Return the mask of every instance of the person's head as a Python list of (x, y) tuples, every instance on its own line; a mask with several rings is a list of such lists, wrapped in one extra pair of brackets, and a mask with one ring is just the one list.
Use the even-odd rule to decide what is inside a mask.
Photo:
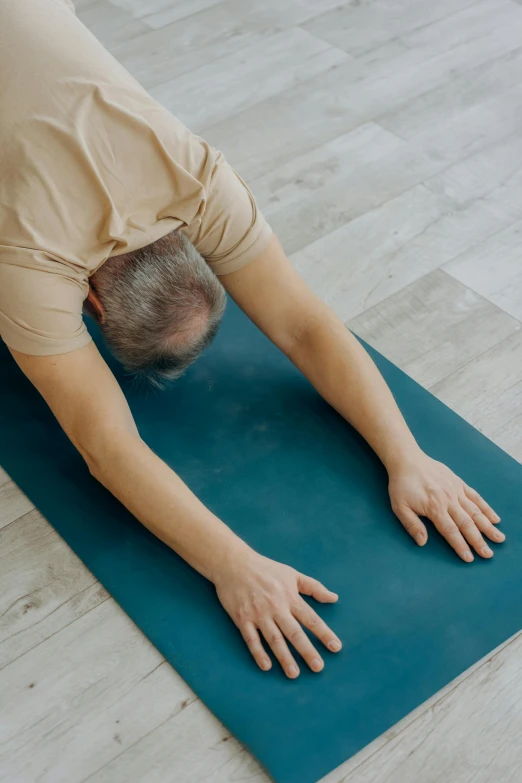
[(145, 377), (155, 385), (161, 387), (167, 382), (178, 378), (210, 343), (215, 335), (224, 312), (226, 300), (224, 289), (218, 279), (192, 244), (178, 230), (134, 252), (109, 258), (90, 278), (90, 288), (86, 308), (98, 321), (108, 345), (127, 370)]

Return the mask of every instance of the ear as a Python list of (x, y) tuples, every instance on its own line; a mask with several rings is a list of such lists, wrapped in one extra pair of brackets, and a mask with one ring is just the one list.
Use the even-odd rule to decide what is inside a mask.
[(89, 285), (89, 291), (88, 295), (87, 300), (91, 307), (90, 309), (94, 312), (96, 316), (99, 323), (103, 324), (105, 321), (105, 314), (103, 306), (99, 298), (92, 285)]

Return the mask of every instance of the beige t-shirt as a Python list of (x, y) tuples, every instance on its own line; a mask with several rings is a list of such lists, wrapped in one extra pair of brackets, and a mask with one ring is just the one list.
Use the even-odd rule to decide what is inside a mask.
[(88, 293), (88, 277), (110, 257), (144, 246), (180, 227), (218, 275), (241, 269), (264, 250), (271, 233), (247, 187), (217, 151), (187, 128), (147, 94), (129, 73), (111, 56), (76, 17), (70, 0), (2, 0), (0, 4), (0, 335), (9, 347), (28, 354), (47, 355), (69, 352), (85, 345), (91, 340), (82, 319), (82, 305)]

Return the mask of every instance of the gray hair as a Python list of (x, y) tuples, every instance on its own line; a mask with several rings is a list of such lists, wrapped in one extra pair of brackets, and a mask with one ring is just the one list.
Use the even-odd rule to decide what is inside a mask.
[(210, 343), (216, 334), (225, 309), (226, 297), (221, 283), (195, 248), (181, 232), (175, 231), (140, 249), (110, 258), (95, 272), (90, 281), (103, 306), (105, 318), (101, 328), (109, 347), (128, 371), (146, 378), (154, 385), (161, 388), (168, 382), (178, 378)]

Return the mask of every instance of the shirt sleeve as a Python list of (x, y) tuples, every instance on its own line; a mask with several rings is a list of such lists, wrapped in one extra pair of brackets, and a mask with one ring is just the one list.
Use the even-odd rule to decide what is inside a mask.
[(11, 349), (31, 355), (51, 355), (67, 353), (87, 345), (91, 339), (82, 318), (83, 303), (88, 291), (88, 283), (77, 279), (74, 273), (64, 265), (63, 271), (57, 263), (57, 271), (10, 263), (0, 260), (0, 336)]
[(254, 197), (247, 185), (227, 162), (222, 153), (218, 153), (210, 182), (206, 190), (206, 203), (198, 220), (183, 230), (217, 275), (224, 275), (238, 270), (254, 260), (265, 248), (272, 234), (272, 230), (257, 207)]

